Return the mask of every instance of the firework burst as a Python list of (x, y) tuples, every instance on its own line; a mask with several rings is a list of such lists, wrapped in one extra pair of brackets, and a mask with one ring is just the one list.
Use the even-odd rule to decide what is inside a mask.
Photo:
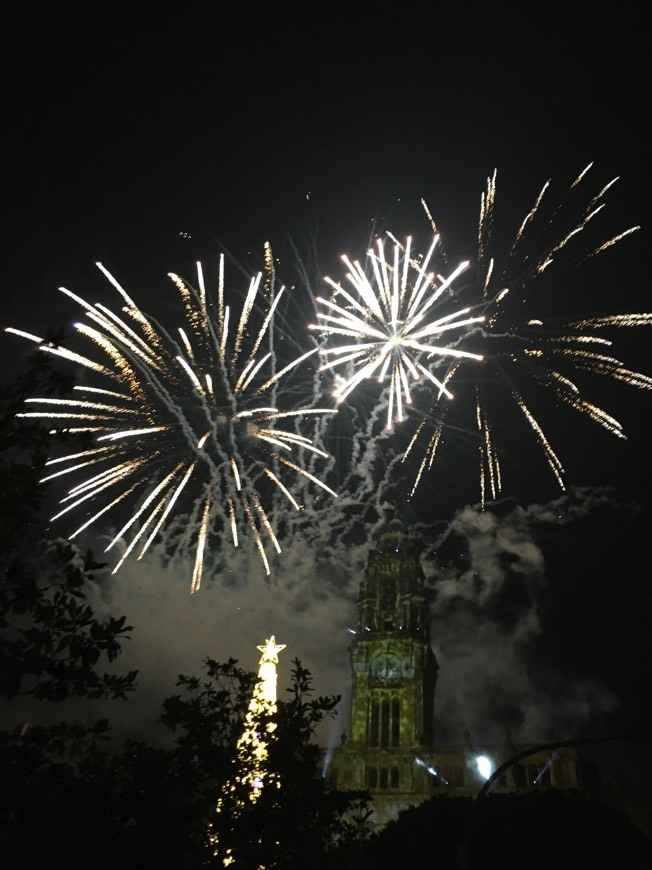
[(436, 235), (426, 256), (413, 256), (409, 237), (404, 247), (396, 240), (388, 263), (382, 239), (377, 241), (377, 250), (369, 250), (370, 277), (357, 260), (352, 262), (345, 256), (341, 257), (349, 271), (346, 276), (353, 289), (353, 294), (329, 277), (324, 278), (334, 292), (330, 300), (318, 296), (317, 301), (323, 308), (318, 314), (319, 323), (308, 327), (330, 336), (345, 337), (351, 341), (322, 349), (323, 356), (332, 358), (322, 365), (322, 371), (346, 365), (349, 373), (334, 395), (341, 402), (364, 380), (376, 376), (379, 383), (389, 381), (387, 417), (387, 429), (404, 419), (404, 405), (413, 402), (409, 383), (427, 380), (437, 388), (438, 396), (453, 397), (446, 384), (447, 378), (435, 376), (430, 360), (482, 359), (480, 355), (440, 342), (443, 335), (483, 321), (483, 316), (470, 317), (468, 307), (434, 317), (435, 307), (469, 263), (463, 262), (446, 278), (427, 270), (439, 239)]
[[(30, 398), (23, 417), (39, 418), (69, 433), (87, 433), (93, 443), (86, 449), (48, 460), (51, 471), (44, 480), (70, 475), (74, 481), (53, 521), (77, 509), (87, 510), (91, 516), (70, 535), (71, 539), (122, 503), (131, 505), (128, 515), (106, 549), (129, 539), (113, 573), (133, 551), (140, 560), (164, 527), (181, 509), (187, 518), (178, 546), (194, 550), (193, 592), (200, 586), (207, 542), (211, 535), (228, 535), (236, 547), (242, 530), (251, 533), (267, 573), (271, 572), (264, 542), (281, 549), (262, 493), (299, 511), (302, 504), (283, 479), (289, 475), (303, 487), (313, 484), (336, 495), (312, 470), (312, 459), (329, 457), (299, 429), (308, 416), (333, 413), (331, 409), (310, 406), (279, 409), (278, 392), (281, 381), (314, 352), (314, 348), (283, 364), (277, 359), (272, 323), (285, 288), (275, 289), (270, 248), (266, 251), (266, 271), (251, 279), (238, 319), (225, 302), (224, 260), (221, 256), (216, 303), (209, 301), (199, 263), (197, 289), (175, 274), (169, 274), (183, 301), (186, 323), (176, 338), (141, 310), (109, 272), (96, 264), (123, 300), (120, 315), (100, 303), (93, 305), (63, 287), (59, 289), (83, 308), (88, 322), (74, 324), (77, 331), (94, 346), (96, 353), (88, 356), (44, 342), (40, 337), (12, 328), (6, 330), (39, 344), (39, 349), (64, 359), (97, 376), (98, 386), (76, 385), (73, 398)], [(259, 311), (261, 295), (267, 310)]]
[[(617, 179), (605, 185), (578, 206), (577, 199), (587, 181), (590, 165), (575, 179), (561, 200), (552, 200), (547, 181), (521, 223), (503, 260), (495, 255), (494, 225), (496, 194), (496, 173), (489, 179), (481, 200), (477, 242), (477, 257), (466, 292), (471, 293), (473, 310), (483, 312), (485, 321), (474, 336), (484, 358), (482, 365), (465, 368), (464, 377), (473, 384), (474, 424), (478, 431), (481, 499), (496, 498), (502, 487), (500, 449), (494, 433), (492, 408), (499, 390), (515, 404), (530, 428), (558, 484), (564, 489), (564, 467), (527, 395), (536, 385), (617, 437), (625, 438), (621, 424), (614, 416), (584, 396), (582, 383), (587, 375), (599, 375), (643, 389), (652, 389), (652, 378), (629, 368), (611, 352), (612, 340), (598, 332), (621, 327), (652, 325), (652, 313), (614, 314), (592, 317), (547, 317), (544, 312), (550, 307), (550, 286), (544, 307), (536, 296), (554, 266), (585, 261), (602, 253), (640, 228), (632, 227), (598, 242), (586, 253), (577, 255), (576, 243), (605, 207), (604, 197)], [(426, 444), (413, 489), (414, 493), (425, 470), (431, 467), (448, 425), (449, 408), (436, 400), (417, 428), (405, 455)], [(462, 375), (462, 360), (450, 370), (449, 377)], [(434, 232), (437, 227), (427, 206), (422, 203)]]

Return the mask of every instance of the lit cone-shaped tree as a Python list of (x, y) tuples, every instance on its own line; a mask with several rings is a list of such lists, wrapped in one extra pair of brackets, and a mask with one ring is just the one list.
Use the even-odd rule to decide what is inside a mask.
[[(233, 775), (226, 781), (215, 808), (217, 819), (210, 823), (208, 839), (215, 858), (225, 866), (239, 864), (237, 843), (241, 843), (246, 823), (245, 815), (259, 799), (263, 789), (280, 789), (280, 779), (277, 773), (268, 769), (268, 742), (277, 725), (273, 719), (277, 709), (277, 672), (278, 654), (287, 645), (277, 644), (273, 634), (263, 645), (258, 647), (262, 654), (259, 664), (258, 678), (246, 715), (243, 732), (237, 743)], [(221, 816), (226, 816), (228, 823), (222, 826), (218, 821)], [(252, 815), (251, 822), (256, 824)]]

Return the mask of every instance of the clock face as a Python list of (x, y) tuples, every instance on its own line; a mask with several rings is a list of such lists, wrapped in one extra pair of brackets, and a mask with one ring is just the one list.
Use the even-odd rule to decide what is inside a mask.
[(372, 661), (370, 670), (373, 677), (379, 684), (384, 685), (399, 682), (401, 675), (401, 662), (397, 657), (389, 654), (381, 654)]

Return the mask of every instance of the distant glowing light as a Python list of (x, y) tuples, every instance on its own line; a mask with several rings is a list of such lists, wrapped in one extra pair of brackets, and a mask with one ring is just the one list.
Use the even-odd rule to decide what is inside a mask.
[(435, 777), (443, 782), (447, 785), (449, 785), (449, 781), (445, 779), (438, 770), (433, 767), (428, 765), (424, 760), (420, 758), (416, 758), (415, 763), (420, 766), (425, 768), (429, 774)]
[(493, 769), (493, 765), (491, 761), (487, 756), (481, 755), (475, 759), (478, 772), (483, 779), (487, 780), (492, 775)]

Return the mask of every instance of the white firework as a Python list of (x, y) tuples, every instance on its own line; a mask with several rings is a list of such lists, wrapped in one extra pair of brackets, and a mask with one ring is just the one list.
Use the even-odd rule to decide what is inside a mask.
[[(237, 324), (233, 326), (224, 291), (224, 261), (221, 257), (215, 305), (207, 299), (202, 270), (198, 263), (198, 290), (175, 274), (170, 275), (182, 298), (188, 327), (175, 339), (151, 317), (145, 314), (101, 263), (96, 264), (124, 300), (120, 315), (100, 303), (93, 305), (62, 287), (61, 291), (79, 304), (92, 324), (76, 323), (76, 331), (100, 349), (101, 361), (49, 343), (35, 335), (12, 328), (6, 330), (37, 343), (40, 350), (67, 360), (100, 378), (99, 386), (78, 385), (72, 398), (37, 397), (26, 400), (31, 409), (18, 416), (47, 420), (59, 430), (87, 434), (93, 442), (85, 449), (49, 460), (52, 471), (44, 481), (70, 474), (76, 481), (62, 500), (62, 507), (53, 520), (83, 506), (91, 515), (70, 535), (71, 539), (123, 502), (133, 504), (128, 516), (110, 542), (107, 551), (130, 536), (114, 573), (134, 550), (139, 560), (181, 506), (188, 519), (179, 546), (193, 546), (195, 563), (191, 590), (196, 591), (200, 586), (207, 540), (212, 533), (226, 532), (238, 547), (238, 529), (252, 533), (267, 574), (271, 571), (262, 539), (281, 549), (259, 486), (277, 493), (296, 511), (302, 506), (282, 477), (288, 475), (336, 494), (303, 464), (304, 456), (329, 457), (297, 428), (307, 416), (333, 413), (332, 409), (295, 406), (280, 410), (277, 393), (282, 378), (313, 353), (312, 349), (278, 368), (271, 323), (285, 288), (276, 291), (265, 282), (265, 295), (260, 293), (262, 273), (251, 279)], [(254, 327), (260, 294), (270, 298), (261, 323)]]
[(349, 270), (346, 277), (356, 292), (352, 293), (327, 276), (324, 280), (334, 289), (331, 300), (318, 297), (317, 302), (325, 309), (317, 314), (319, 321), (308, 328), (333, 336), (346, 336), (354, 341), (322, 348), (322, 353), (331, 360), (322, 365), (322, 370), (348, 365), (353, 371), (336, 391), (336, 398), (343, 401), (363, 380), (376, 376), (380, 384), (389, 379), (387, 428), (404, 419), (404, 406), (412, 402), (410, 382), (428, 380), (437, 388), (438, 394), (453, 398), (444, 378), (437, 377), (428, 363), (434, 357), (479, 359), (483, 357), (440, 341), (443, 335), (480, 322), (485, 318), (471, 316), (469, 307), (434, 317), (436, 303), (443, 301), (442, 296), (451, 292), (452, 284), (469, 263), (463, 262), (446, 278), (427, 271), (438, 241), (436, 235), (425, 257), (412, 258), (410, 237), (403, 248), (395, 239), (390, 263), (386, 257), (382, 240), (377, 241), (377, 251), (368, 251), (372, 275), (368, 276), (358, 261), (351, 262), (345, 255), (341, 258)]
[[(610, 349), (617, 329), (652, 325), (652, 313), (568, 316), (552, 307), (549, 295), (540, 295), (546, 279), (559, 278), (562, 265), (581, 263), (608, 250), (640, 229), (637, 225), (605, 237), (597, 227), (598, 215), (604, 215), (605, 197), (617, 179), (597, 187), (596, 192), (585, 200), (582, 192), (589, 179), (590, 163), (574, 180), (561, 198), (553, 196), (550, 180), (543, 185), (518, 227), (508, 250), (501, 251), (495, 233), (497, 174), (490, 175), (481, 198), (477, 238), (477, 254), (467, 285), (472, 304), (486, 312), (486, 322), (480, 333), (485, 362), (482, 367), (468, 367), (464, 379), (474, 387), (457, 403), (470, 411), (467, 424), (460, 414), (455, 421), (456, 428), (477, 428), (481, 503), (498, 497), (503, 487), (500, 446), (494, 438), (493, 424), (504, 417), (501, 393), (512, 401), (528, 425), (522, 431), (531, 431), (561, 489), (565, 488), (565, 467), (549, 439), (546, 425), (534, 403), (542, 389), (618, 438), (625, 439), (622, 425), (613, 415), (585, 396), (589, 374), (604, 377), (644, 390), (652, 390), (652, 378), (625, 365)], [(435, 401), (414, 434), (405, 456), (426, 444), (411, 494), (415, 492), (424, 472), (431, 467), (441, 446), (451, 412), (451, 406)], [(589, 246), (583, 253), (580, 246), (592, 226), (598, 236), (588, 235)], [(435, 222), (425, 202), (423, 204), (433, 232), (437, 232)], [(578, 305), (571, 288), (566, 298)]]

